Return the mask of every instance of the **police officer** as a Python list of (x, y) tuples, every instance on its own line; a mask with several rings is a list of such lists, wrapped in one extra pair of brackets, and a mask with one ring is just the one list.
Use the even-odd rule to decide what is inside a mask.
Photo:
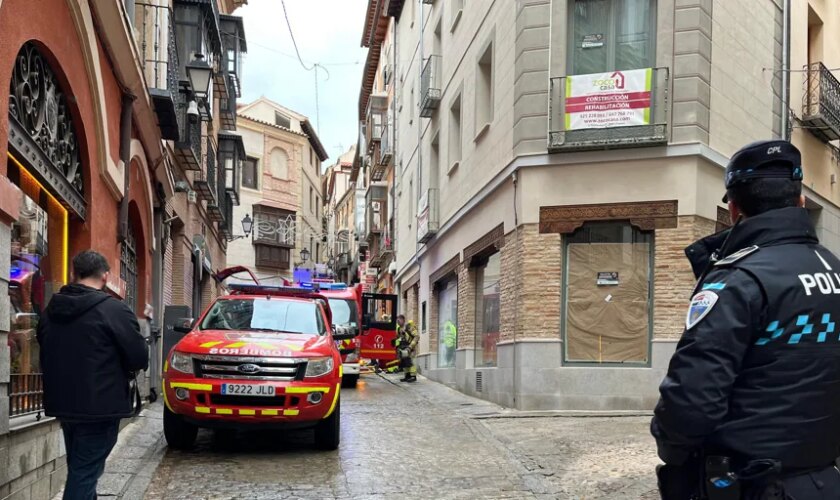
[(650, 427), (664, 464), (657, 472), (663, 498), (719, 498), (840, 499), (840, 474), (834, 464), (840, 453), (840, 261), (819, 243), (801, 191), (803, 173), (800, 152), (789, 142), (776, 140), (751, 143), (734, 154), (725, 171), (726, 198), (734, 226), (728, 231), (704, 238), (685, 250), (698, 280), (687, 314), (685, 328), (660, 389), (661, 396)]

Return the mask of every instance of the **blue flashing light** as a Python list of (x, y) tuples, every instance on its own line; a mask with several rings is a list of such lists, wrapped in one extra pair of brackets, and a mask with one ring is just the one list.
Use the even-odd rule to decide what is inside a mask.
[(343, 283), (322, 283), (302, 282), (298, 284), (301, 288), (308, 290), (343, 290), (347, 289), (347, 285)]

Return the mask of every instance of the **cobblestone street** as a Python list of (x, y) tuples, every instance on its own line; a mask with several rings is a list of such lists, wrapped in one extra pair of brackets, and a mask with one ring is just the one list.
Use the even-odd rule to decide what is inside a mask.
[(653, 471), (657, 461), (653, 440), (647, 435), (648, 417), (574, 417), (522, 414), (468, 397), (425, 379), (409, 386), (371, 375), (364, 377), (357, 390), (342, 391), (342, 442), (338, 452), (313, 451), (309, 432), (239, 434), (233, 437), (202, 431), (197, 448), (190, 452), (167, 451), (145, 497), (152, 500), (176, 499), (379, 498), (424, 498), (657, 499)]

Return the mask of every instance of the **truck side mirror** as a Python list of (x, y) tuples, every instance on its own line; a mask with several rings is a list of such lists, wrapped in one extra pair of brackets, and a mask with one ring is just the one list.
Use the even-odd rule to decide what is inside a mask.
[(353, 329), (342, 326), (333, 325), (332, 332), (333, 330), (333, 340), (347, 340), (355, 338), (356, 335)]
[(173, 331), (186, 334), (192, 331), (193, 318), (180, 318), (177, 323), (173, 326)]

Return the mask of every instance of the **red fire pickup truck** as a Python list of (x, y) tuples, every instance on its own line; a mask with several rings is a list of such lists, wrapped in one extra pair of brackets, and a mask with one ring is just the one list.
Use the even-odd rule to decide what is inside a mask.
[(190, 332), (173, 347), (165, 362), (163, 378), (164, 409), (164, 434), (170, 448), (183, 449), (193, 446), (199, 428), (241, 429), (250, 428), (315, 428), (315, 445), (321, 449), (336, 449), (339, 444), (340, 398), (342, 363), (336, 341), (355, 338), (355, 332), (345, 327), (334, 326), (328, 300), (324, 295), (306, 289), (245, 284), (230, 284), (231, 293), (215, 300), (189, 328), (177, 327), (178, 332)]

